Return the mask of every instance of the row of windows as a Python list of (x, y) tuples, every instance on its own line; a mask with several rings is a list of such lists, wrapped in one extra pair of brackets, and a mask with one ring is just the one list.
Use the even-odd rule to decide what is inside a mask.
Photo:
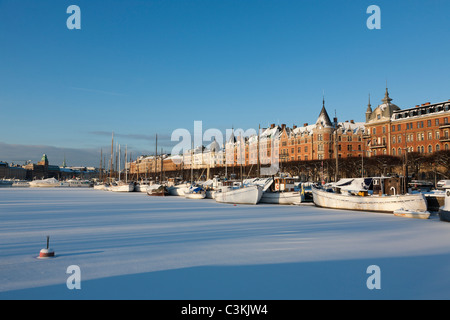
[(450, 107), (448, 104), (444, 106), (443, 105), (437, 106), (429, 107), (425, 109), (416, 109), (400, 113), (395, 114), (395, 119), (399, 119), (416, 116), (419, 116), (436, 112), (446, 111), (450, 111)]
[[(398, 125), (392, 125), (391, 130), (393, 132), (397, 131), (401, 131), (401, 124), (396, 124)], [(414, 129), (414, 123), (411, 122), (406, 124), (406, 130), (409, 130)], [(424, 128), (424, 121), (419, 121), (417, 122), (416, 123), (416, 128)], [(435, 126), (440, 126), (441, 124), (440, 119), (434, 119), (434, 122)], [(433, 121), (431, 120), (427, 120), (426, 125), (427, 123), (427, 127), (431, 127), (433, 123)], [(446, 118), (443, 118), (443, 124), (445, 125), (449, 123), (448, 120), (447, 116)]]
[[(421, 133), (417, 133), (416, 137), (417, 137), (416, 141), (425, 141), (425, 133), (423, 132), (419, 132)], [(402, 141), (402, 135), (397, 135), (399, 136), (393, 136), (392, 139), (392, 143), (401, 143)], [(414, 140), (414, 134), (407, 134), (406, 137), (406, 142), (413, 142)], [(434, 132), (431, 131), (427, 132), (427, 140), (433, 140), (433, 133)], [(440, 132), (435, 130), (434, 137), (437, 141), (438, 140), (442, 137), (440, 137)], [(449, 139), (450, 135), (448, 130), (446, 130), (445, 129), (443, 138), (445, 139)]]
[[(412, 152), (417, 151), (415, 152), (421, 153), (425, 153), (425, 147), (423, 146), (417, 146), (416, 151), (413, 147), (409, 147), (405, 149), (409, 152)], [(392, 155), (401, 155), (402, 153), (402, 149), (400, 148), (397, 149), (393, 148), (392, 151)], [(428, 153), (433, 153), (433, 147), (432, 145), (428, 145), (427, 150)], [(440, 151), (440, 145), (438, 144), (436, 144), (434, 150), (437, 151), (435, 152)], [(449, 145), (447, 144), (444, 145), (444, 150), (448, 151), (449, 149)]]

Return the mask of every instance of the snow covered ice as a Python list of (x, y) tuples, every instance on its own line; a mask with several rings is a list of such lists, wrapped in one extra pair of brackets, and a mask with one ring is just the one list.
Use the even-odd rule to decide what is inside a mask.
[[(0, 299), (208, 299), (290, 300), (307, 299), (450, 299), (450, 225), (433, 216), (428, 220), (406, 219), (389, 214), (331, 210), (312, 206), (244, 205), (221, 204), (209, 199), (193, 200), (180, 197), (151, 197), (141, 193), (114, 193), (97, 190), (64, 188), (46, 189), (0, 189)], [(81, 289), (69, 290), (66, 284), (68, 277), (67, 268), (73, 265), (79, 266), (81, 273)], [(372, 265), (379, 266), (381, 288), (369, 290), (366, 283), (369, 276), (366, 269)], [(56, 257), (49, 259), (36, 259), (45, 244), (47, 234)]]

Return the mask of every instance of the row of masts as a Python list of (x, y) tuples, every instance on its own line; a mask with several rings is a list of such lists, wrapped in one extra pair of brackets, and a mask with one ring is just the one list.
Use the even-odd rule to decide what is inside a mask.
[[(111, 148), (109, 168), (108, 168), (107, 172), (109, 172), (109, 182), (113, 182), (117, 177), (120, 182), (121, 178), (121, 152), (120, 145), (116, 145), (116, 149), (114, 152), (114, 132), (112, 132)], [(338, 151), (338, 143), (337, 134), (334, 135), (335, 153), (335, 181), (338, 181), (339, 162)], [(260, 152), (260, 137), (261, 127), (259, 126), (257, 139), (257, 172), (261, 173)], [(156, 180), (158, 174), (157, 170), (158, 152), (158, 136), (156, 133), (155, 138), (155, 154), (154, 159), (155, 163), (154, 168), (154, 179)], [(107, 176), (104, 172), (103, 165), (107, 161), (103, 157), (103, 150), (101, 150), (100, 165), (100, 181), (106, 182)], [(192, 184), (194, 178), (194, 169), (192, 164), (193, 160), (193, 154), (194, 146), (192, 141), (191, 148), (191, 162), (190, 179)], [(126, 144), (125, 151), (125, 182), (128, 183), (128, 174), (127, 161), (128, 153)], [(160, 169), (160, 180), (163, 180), (163, 151), (161, 148), (160, 162), (161, 160)], [(363, 150), (361, 175), (364, 178), (364, 153), (367, 150)], [(337, 116), (334, 119), (334, 129), (338, 129), (337, 120)], [(243, 174), (242, 162), (241, 160), (240, 169), (240, 175), (242, 180)], [(404, 164), (404, 176), (407, 177), (407, 166)], [(228, 177), (228, 166), (225, 166), (225, 177)], [(148, 180), (148, 171), (146, 170), (145, 175), (145, 179)], [(132, 160), (131, 153), (130, 155), (130, 164)], [(137, 173), (137, 178), (139, 178), (139, 173)], [(405, 162), (408, 161), (406, 157)], [(208, 168), (208, 174), (209, 172), (209, 166)], [(115, 174), (117, 171), (118, 175)], [(280, 166), (279, 170), (281, 170)], [(114, 160), (115, 157), (115, 164)]]
[[(110, 183), (115, 180), (121, 181), (122, 176), (121, 173), (122, 172), (121, 167), (121, 145), (116, 143), (116, 147), (114, 151), (114, 132), (112, 132), (111, 149), (109, 167), (107, 170), (103, 166), (106, 162), (106, 156), (103, 155), (103, 149), (101, 149), (100, 162), (100, 171), (99, 180), (105, 183), (108, 178)], [(125, 162), (124, 166), (125, 176), (125, 183), (128, 183), (128, 175), (127, 160), (128, 156), (127, 145), (125, 147), (125, 156), (124, 158)], [(155, 168), (154, 173), (155, 179), (157, 175), (157, 167), (156, 165), (158, 153), (158, 137), (156, 133), (155, 155), (154, 159), (155, 163)], [(162, 159), (163, 149), (161, 149), (161, 175), (163, 170), (163, 163)], [(131, 152), (129, 160), (131, 164), (132, 158)]]

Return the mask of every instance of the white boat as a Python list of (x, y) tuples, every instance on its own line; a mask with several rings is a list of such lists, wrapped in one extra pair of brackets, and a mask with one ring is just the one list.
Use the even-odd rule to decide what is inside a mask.
[(66, 185), (62, 182), (61, 182), (54, 178), (47, 178), (49, 179), (35, 180), (31, 181), (29, 184), (30, 187), (59, 187), (64, 186)]
[(12, 184), (12, 187), (28, 187), (30, 186), (30, 182), (25, 180), (14, 180)]
[(114, 184), (113, 184), (109, 187), (109, 191), (116, 192), (133, 192), (134, 190), (134, 184), (132, 183), (124, 183), (119, 181), (118, 183)]
[(263, 192), (260, 202), (262, 203), (279, 204), (286, 204), (288, 205), (295, 204), (301, 201), (301, 196), (300, 191), (295, 191), (295, 186), (294, 179), (290, 178), (282, 177), (276, 177), (278, 178), (273, 178), (272, 182), (267, 190)]
[(148, 186), (147, 191), (147, 195), (152, 196), (164, 196), (168, 195), (167, 188), (165, 185), (155, 184)]
[(83, 180), (73, 179), (69, 179), (71, 180), (67, 180), (68, 186), (71, 187), (79, 187), (88, 188), (92, 186), (92, 183), (88, 180)]
[(186, 184), (180, 184), (172, 186), (171, 186), (167, 188), (170, 195), (179, 196), (184, 196), (184, 193), (189, 189), (190, 185), (189, 183), (184, 183)]
[(149, 184), (141, 183), (137, 183), (135, 186), (135, 187), (134, 191), (137, 192), (147, 192), (149, 187)]
[(102, 183), (100, 184), (96, 184), (92, 187), (96, 190), (108, 190), (109, 186), (110, 185), (106, 183)]
[(237, 188), (229, 187), (223, 187), (215, 192), (215, 198), (216, 202), (222, 203), (243, 204), (252, 204), (254, 205), (260, 202), (263, 192), (263, 188), (258, 185), (248, 185), (250, 186), (245, 186)]
[(184, 197), (190, 199), (204, 199), (206, 196), (206, 191), (201, 187), (196, 186), (192, 186), (184, 193)]
[[(381, 189), (375, 188), (381, 192), (369, 194), (369, 190), (361, 187), (359, 190), (355, 186), (364, 184), (364, 180), (361, 183), (361, 179), (348, 179), (352, 180), (344, 184), (336, 183), (339, 187), (335, 187), (335, 190), (319, 188), (312, 185), (313, 200), (315, 205), (321, 207), (337, 209), (369, 211), (392, 213), (397, 210), (406, 210), (418, 212), (423, 212), (427, 211), (427, 204), (424, 195), (420, 193), (412, 194), (396, 194), (397, 188), (383, 181), (388, 178), (374, 178), (377, 186), (381, 186)], [(389, 194), (383, 190), (383, 186), (390, 187), (394, 194)], [(356, 184), (354, 180), (358, 181)]]
[(445, 180), (441, 185), (440, 187), (445, 190), (445, 200), (444, 205), (439, 208), (439, 212), (440, 220), (443, 221), (450, 222), (450, 180)]
[(419, 212), (401, 209), (397, 209), (399, 210), (395, 210), (393, 213), (395, 216), (411, 218), (422, 219), (428, 219), (430, 215), (430, 212), (427, 211), (423, 212)]

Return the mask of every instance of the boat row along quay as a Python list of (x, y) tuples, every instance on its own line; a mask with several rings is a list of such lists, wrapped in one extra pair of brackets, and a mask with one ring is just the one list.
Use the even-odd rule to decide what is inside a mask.
[[(219, 203), (250, 205), (264, 204), (285, 205), (314, 205), (320, 207), (341, 210), (390, 213), (396, 216), (420, 219), (427, 219), (432, 215), (438, 215), (441, 221), (450, 221), (450, 180), (443, 180), (439, 181), (436, 188), (432, 188), (429, 184), (412, 181), (405, 186), (404, 180), (400, 177), (381, 177), (347, 178), (334, 182), (322, 184), (310, 182), (303, 182), (287, 175), (278, 176), (232, 180), (217, 177), (204, 181), (183, 181), (175, 179), (169, 179), (163, 183), (116, 181), (105, 183), (99, 182), (94, 184), (87, 180), (83, 181), (61, 182), (53, 178), (32, 181), (27, 184), (16, 185), (15, 187), (46, 188), (77, 188), (81, 187), (120, 193), (138, 192), (151, 197), (166, 197), (177, 196), (195, 200), (212, 199)], [(13, 182), (7, 186), (13, 187)]]

